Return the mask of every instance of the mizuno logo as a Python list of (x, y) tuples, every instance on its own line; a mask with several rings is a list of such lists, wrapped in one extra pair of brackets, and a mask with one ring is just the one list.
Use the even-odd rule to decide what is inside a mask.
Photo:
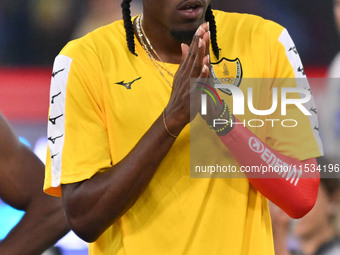
[(52, 154), (51, 159), (55, 159), (53, 158), (55, 157), (60, 153), (57, 153), (53, 155)]
[(316, 115), (317, 113), (317, 109), (313, 107), (310, 109), (310, 111), (315, 113)]
[(56, 141), (59, 137), (60, 138), (64, 136), (62, 135), (58, 136), (53, 138), (51, 137), (48, 138), (49, 142), (50, 140), (54, 145)]
[(54, 99), (60, 95), (62, 93), (60, 92), (56, 94), (51, 97), (51, 104), (54, 104)]
[(298, 54), (298, 52), (295, 46), (293, 47), (292, 47), (287, 51), (292, 51), (296, 54)]
[(134, 80), (130, 82), (126, 82), (125, 84), (124, 80), (120, 82), (114, 84), (125, 86), (124, 87), (127, 89), (131, 89), (131, 85), (135, 82), (141, 79), (141, 77), (140, 77), (138, 78), (137, 78)]
[(65, 70), (65, 68), (64, 68), (62, 69), (61, 69), (57, 71), (52, 73), (52, 77), (54, 78), (57, 74)]
[(53, 118), (49, 117), (49, 121), (54, 125), (56, 124), (56, 120), (59, 118), (63, 116), (63, 114), (60, 115)]
[(305, 74), (304, 68), (300, 67), (298, 67), (297, 71), (302, 73), (304, 76)]

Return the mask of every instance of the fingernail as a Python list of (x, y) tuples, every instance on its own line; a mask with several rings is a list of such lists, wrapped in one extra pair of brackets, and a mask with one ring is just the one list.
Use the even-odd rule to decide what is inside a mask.
[(209, 39), (211, 39), (211, 33), (212, 32), (208, 31), (209, 35)]
[(204, 65), (202, 69), (203, 74), (204, 73), (208, 72), (208, 68), (209, 69), (207, 65)]
[(210, 30), (210, 22), (208, 20), (207, 24), (208, 26), (208, 30)]
[(199, 27), (196, 32), (195, 35), (197, 36), (201, 36), (202, 33), (200, 28), (202, 27)]
[(203, 43), (203, 41), (200, 37), (199, 40), (198, 48), (201, 48)]
[(184, 43), (181, 43), (181, 47), (182, 53), (184, 48)]

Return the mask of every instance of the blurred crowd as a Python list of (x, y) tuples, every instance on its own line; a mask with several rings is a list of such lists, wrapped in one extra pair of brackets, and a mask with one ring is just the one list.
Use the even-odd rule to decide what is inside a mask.
[[(292, 220), (280, 209), (271, 203), (271, 212), (275, 249), (276, 255), (335, 255), (340, 254), (340, 173), (339, 169), (340, 157), (340, 105), (339, 101), (340, 95), (340, 52), (333, 55), (332, 63), (327, 67), (328, 71), (324, 95), (315, 95), (322, 98), (322, 110), (319, 115), (321, 135), (324, 147), (325, 156), (318, 159), (318, 163), (321, 170), (321, 177), (317, 200), (315, 205), (311, 211), (305, 216), (298, 220)], [(335, 0), (330, 2), (333, 4), (333, 11), (328, 12), (332, 17), (337, 30), (335, 34), (340, 36), (340, 0)], [(328, 41), (323, 41), (324, 44), (328, 46)], [(321, 49), (322, 39), (319, 43)]]
[[(121, 18), (120, 0), (61, 0), (57, 1), (49, 0), (0, 0), (0, 65), (7, 66), (19, 65), (24, 66), (50, 66), (54, 58), (65, 44), (70, 40), (81, 36), (95, 28)], [(332, 0), (316, 0), (312, 1), (300, 0), (288, 0), (284, 1), (274, 0), (248, 0), (228, 1), (212, 0), (213, 8), (234, 12), (239, 12), (256, 14), (268, 19), (274, 20), (287, 28), (293, 38), (298, 48), (304, 64), (308, 66), (312, 65), (321, 66), (328, 65), (338, 49), (339, 41), (333, 20), (332, 9)], [(133, 15), (139, 13), (141, 8), (141, 0), (132, 0)]]
[[(336, 255), (340, 254), (339, 221), (340, 211), (340, 178), (321, 178), (317, 200), (312, 210), (305, 216), (298, 220), (293, 220), (280, 209), (276, 206), (270, 203), (274, 239), (275, 251), (275, 255)], [(324, 158), (317, 162), (322, 165), (327, 165), (332, 163)]]
[[(51, 66), (55, 57), (66, 43), (72, 39), (75, 39), (100, 26), (108, 24), (116, 20), (121, 18), (120, 0), (61, 0), (57, 1), (51, 0), (0, 0), (0, 65), (5, 66)], [(139, 0), (135, 0), (132, 4), (132, 12), (135, 14), (139, 13), (141, 8)]]

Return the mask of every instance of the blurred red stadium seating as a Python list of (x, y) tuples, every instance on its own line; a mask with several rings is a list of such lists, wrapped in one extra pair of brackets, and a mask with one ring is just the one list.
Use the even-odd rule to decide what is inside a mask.
[(51, 69), (45, 68), (1, 68), (0, 73), (0, 112), (9, 119), (13, 121), (47, 121), (48, 112), (50, 80), (51, 78)]

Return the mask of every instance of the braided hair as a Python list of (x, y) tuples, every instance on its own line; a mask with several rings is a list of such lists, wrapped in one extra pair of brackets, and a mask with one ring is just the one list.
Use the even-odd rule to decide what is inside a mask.
[(135, 51), (134, 35), (134, 31), (133, 24), (131, 19), (130, 2), (133, 0), (123, 0), (121, 4), (123, 16), (125, 30), (126, 32), (126, 39), (128, 48), (130, 52), (136, 56), (138, 56)]
[[(125, 30), (126, 32), (126, 39), (128, 48), (130, 52), (136, 56), (134, 38), (134, 31), (133, 24), (131, 18), (130, 4), (132, 0), (123, 0), (121, 4), (123, 16)], [(210, 5), (209, 4), (207, 11), (206, 10), (205, 20), (210, 23), (211, 41), (212, 48), (215, 56), (218, 60), (219, 58), (219, 49), (217, 41), (217, 32), (215, 19)]]
[(215, 18), (212, 11), (210, 4), (206, 12), (205, 19), (210, 24), (211, 42), (212, 47), (214, 54), (217, 59), (219, 59), (219, 49), (217, 41), (217, 29), (216, 25)]

